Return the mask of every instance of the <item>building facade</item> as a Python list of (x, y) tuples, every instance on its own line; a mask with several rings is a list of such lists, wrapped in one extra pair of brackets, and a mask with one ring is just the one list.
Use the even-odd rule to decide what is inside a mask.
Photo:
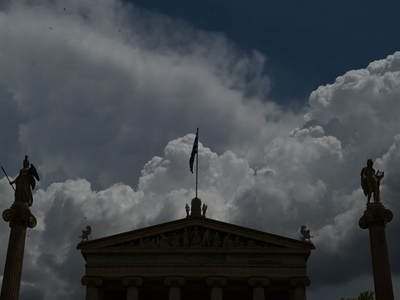
[(168, 300), (190, 299), (195, 300), (229, 300), (244, 299), (262, 300), (266, 299), (277, 300), (306, 300), (306, 287), (311, 284), (306, 272), (306, 263), (314, 246), (311, 242), (297, 240), (210, 219), (204, 217), (199, 214), (192, 215), (186, 218), (98, 239), (81, 242), (77, 247), (81, 252), (86, 262), (86, 273), (81, 282), (86, 288), (86, 300)]

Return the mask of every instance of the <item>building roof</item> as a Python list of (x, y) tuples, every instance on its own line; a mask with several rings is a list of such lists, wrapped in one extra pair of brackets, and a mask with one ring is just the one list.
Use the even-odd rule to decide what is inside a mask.
[(242, 251), (264, 251), (271, 252), (278, 251), (288, 253), (304, 253), (307, 261), (310, 251), (316, 248), (311, 242), (303, 241), (285, 237), (265, 232), (207, 218), (200, 216), (189, 216), (185, 218), (105, 237), (82, 242), (77, 245), (77, 249), (81, 251), (86, 260), (88, 253), (125, 252), (149, 251), (156, 252), (175, 249), (176, 250), (189, 252), (216, 251), (226, 250), (229, 248), (231, 252)]

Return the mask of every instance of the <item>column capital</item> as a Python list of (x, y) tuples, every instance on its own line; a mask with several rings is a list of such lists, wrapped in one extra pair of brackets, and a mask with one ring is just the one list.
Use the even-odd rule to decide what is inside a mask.
[(378, 203), (373, 203), (367, 204), (367, 207), (359, 221), (359, 226), (363, 229), (365, 229), (378, 226), (382, 226), (386, 227), (386, 223), (391, 221), (393, 217), (393, 213), (389, 210), (384, 207), (380, 202), (376, 202)]
[(254, 286), (265, 287), (269, 285), (269, 279), (267, 278), (263, 278), (259, 277), (261, 278), (251, 278), (248, 280), (248, 284), (251, 286), (256, 287)]
[(227, 283), (227, 279), (223, 277), (211, 277), (207, 278), (206, 282), (208, 286), (225, 286)]
[(17, 226), (23, 226), (31, 228), (33, 228), (37, 225), (37, 221), (36, 219), (31, 212), (27, 203), (23, 202), (14, 202), (14, 203), (10, 208), (3, 211), (2, 216), (5, 221), (8, 222), (10, 227)]
[(164, 281), (164, 284), (168, 286), (172, 285), (179, 286), (183, 286), (185, 283), (185, 279), (182, 277), (166, 277)]
[(84, 286), (90, 286), (88, 285), (95, 286), (101, 286), (103, 282), (101, 278), (99, 277), (90, 277), (84, 276), (81, 280), (81, 284)]
[(294, 277), (289, 280), (289, 282), (290, 286), (295, 288), (298, 287), (302, 287), (309, 286), (311, 284), (311, 280), (307, 277)]
[(124, 286), (135, 287), (141, 286), (143, 283), (143, 279), (140, 277), (125, 277), (124, 279), (123, 277), (122, 283)]

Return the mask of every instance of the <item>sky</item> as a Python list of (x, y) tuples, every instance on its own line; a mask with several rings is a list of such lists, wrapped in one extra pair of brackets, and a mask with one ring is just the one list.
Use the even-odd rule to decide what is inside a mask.
[[(38, 170), (41, 180), (35, 190), (32, 211), (39, 223), (35, 229), (28, 228), (20, 299), (84, 299), (85, 289), (79, 282), (84, 273), (84, 259), (76, 248), (82, 228), (91, 225), (94, 239), (186, 217), (184, 206), (195, 196), (195, 176), (190, 173), (188, 162), (196, 130), (199, 126), (199, 196), (208, 207), (206, 217), (297, 239), (303, 224), (310, 230), (316, 247), (308, 261), (308, 275), (313, 283), (306, 289), (309, 300), (351, 298), (366, 290), (374, 290), (368, 232), (357, 226), (367, 203), (360, 186), (360, 172), (370, 157), (377, 169), (386, 171), (381, 186), (382, 203), (395, 214), (386, 231), (395, 295), (400, 295), (399, 225), (398, 210), (400, 147), (400, 39), (397, 33), (399, 2), (353, 1), (317, 2), (305, 1), (183, 1), (37, 0), (39, 1), (0, 1), (0, 163), (12, 179), (18, 176), (25, 153)], [(13, 203), (13, 192), (5, 176), (0, 175), (0, 205), (4, 211)], [(3, 270), (9, 233), (8, 223), (1, 221), (0, 269)]]

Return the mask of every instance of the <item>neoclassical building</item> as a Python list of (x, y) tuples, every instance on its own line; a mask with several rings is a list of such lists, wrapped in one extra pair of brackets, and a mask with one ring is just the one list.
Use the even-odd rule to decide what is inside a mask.
[(185, 218), (102, 238), (80, 242), (77, 247), (81, 252), (86, 262), (86, 272), (81, 282), (86, 288), (86, 300), (98, 300), (168, 300), (190, 299), (195, 300), (234, 300), (238, 299), (259, 300), (263, 299), (274, 300), (306, 300), (306, 287), (310, 285), (310, 280), (307, 276), (306, 264), (311, 252), (315, 247), (311, 242), (292, 239), (207, 218), (201, 215), (199, 205), (200, 199), (196, 198), (192, 200), (191, 214)]

